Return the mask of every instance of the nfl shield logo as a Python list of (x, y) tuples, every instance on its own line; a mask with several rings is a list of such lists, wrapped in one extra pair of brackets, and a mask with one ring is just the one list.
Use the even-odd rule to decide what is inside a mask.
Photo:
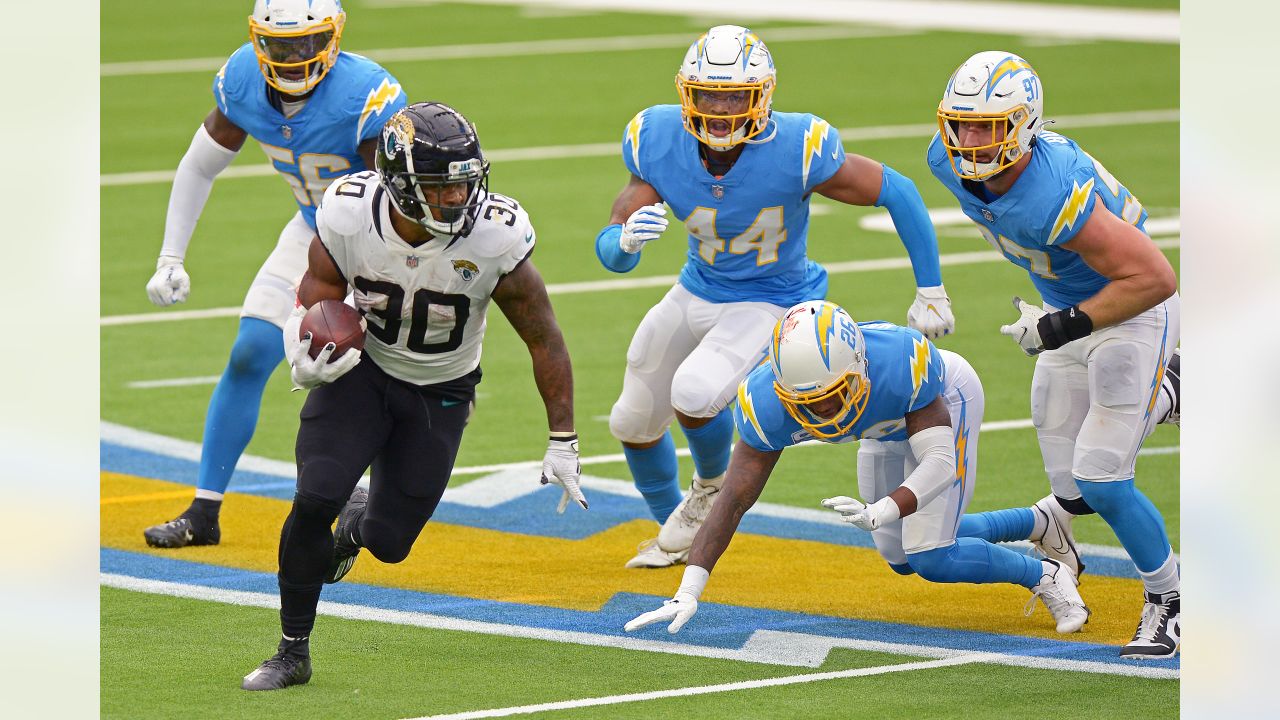
[(406, 263), (407, 267), (411, 268), (416, 268), (419, 263), (419, 258), (416, 256), (408, 256), (406, 259)]
[(982, 213), (983, 217), (989, 222), (994, 222), (994, 217), (990, 210), (983, 208)]
[(711, 193), (715, 200), (719, 200), (723, 198), (724, 194), (724, 187), (721, 185), (717, 185), (713, 184), (711, 187)]
[(291, 127), (287, 125), (283, 125), (281, 128), (281, 133), (284, 139), (287, 140), (291, 139), (292, 135), (292, 131)]

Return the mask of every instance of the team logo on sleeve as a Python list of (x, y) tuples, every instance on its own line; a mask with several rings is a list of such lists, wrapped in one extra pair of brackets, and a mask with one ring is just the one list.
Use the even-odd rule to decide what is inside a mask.
[(370, 116), (381, 113), (388, 105), (399, 97), (401, 93), (401, 88), (399, 84), (392, 84), (384, 77), (380, 85), (375, 89), (369, 91), (366, 101), (360, 115), (357, 127), (357, 138), (362, 137), (364, 124)]
[(813, 158), (821, 158), (822, 147), (830, 125), (825, 121), (813, 117), (810, 127), (804, 134), (804, 141), (802, 165), (802, 185), (807, 188), (807, 181)]
[(1073, 228), (1076, 222), (1085, 209), (1094, 186), (1094, 178), (1090, 178), (1083, 186), (1073, 180), (1073, 188), (1068, 198), (1062, 207), (1053, 225), (1047, 244), (1052, 245), (1064, 229)]
[(465, 259), (456, 259), (452, 261), (454, 270), (462, 277), (464, 281), (471, 281), (481, 272), (477, 265), (470, 261)]
[(640, 165), (639, 160), (639, 142), (644, 112), (642, 111), (635, 115), (628, 125), (626, 131), (626, 138), (630, 147), (634, 166), (638, 169)]
[(913, 340), (913, 353), (910, 359), (911, 380), (913, 385), (911, 403), (914, 403), (926, 377), (931, 354), (928, 340), (921, 338)]

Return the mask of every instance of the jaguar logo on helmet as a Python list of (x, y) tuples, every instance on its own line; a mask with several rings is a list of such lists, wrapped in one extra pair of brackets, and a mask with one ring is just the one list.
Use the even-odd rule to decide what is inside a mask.
[(409, 148), (413, 142), (415, 133), (412, 120), (401, 111), (388, 120), (384, 127), (384, 137), (386, 145), (385, 149), (388, 155), (392, 155), (402, 148)]
[(463, 259), (456, 259), (452, 261), (454, 270), (461, 276), (464, 281), (471, 281), (481, 272), (477, 265), (469, 260)]

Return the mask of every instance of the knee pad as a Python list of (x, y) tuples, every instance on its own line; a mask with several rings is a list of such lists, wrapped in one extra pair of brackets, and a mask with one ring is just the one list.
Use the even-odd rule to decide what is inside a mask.
[(911, 569), (922, 578), (931, 582), (947, 582), (951, 578), (950, 563), (950, 553), (955, 545), (950, 545), (946, 547), (936, 548), (922, 552), (910, 553), (906, 556)]
[(266, 377), (271, 373), (283, 358), (283, 342), (281, 329), (270, 323), (256, 318), (242, 318), (237, 336), (232, 348), (228, 365), (229, 371), (235, 374), (248, 377)]
[(671, 404), (675, 410), (686, 416), (696, 418), (712, 417), (724, 407), (716, 407), (719, 395), (723, 389), (714, 382), (696, 372), (678, 371), (673, 378), (671, 390)]
[(329, 527), (336, 519), (345, 502), (327, 499), (301, 491), (295, 494), (292, 513), (296, 522), (301, 521), (309, 524), (319, 522)]
[(655, 410), (644, 411), (627, 402), (636, 400), (624, 394), (614, 405), (609, 416), (609, 428), (612, 435), (621, 442), (636, 443), (649, 443), (661, 437), (670, 423), (672, 418), (669, 410), (660, 417), (655, 417)]
[(1145, 378), (1141, 377), (1144, 367), (1142, 348), (1134, 342), (1105, 342), (1094, 351), (1089, 360), (1090, 395), (1093, 402), (1104, 407), (1120, 411), (1130, 407), (1136, 409), (1143, 399)]

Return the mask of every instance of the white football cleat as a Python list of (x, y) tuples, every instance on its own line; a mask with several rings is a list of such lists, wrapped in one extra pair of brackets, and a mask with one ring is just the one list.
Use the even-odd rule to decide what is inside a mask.
[(661, 550), (657, 538), (644, 541), (640, 544), (636, 556), (627, 562), (625, 568), (631, 568), (652, 569), (668, 567), (684, 563), (688, 554), (688, 549), (678, 552), (671, 553)]
[(690, 490), (662, 526), (657, 539), (660, 548), (669, 553), (687, 552), (691, 546), (698, 530), (705, 520), (724, 480), (724, 473), (715, 478), (704, 480), (695, 475)]
[(1029, 616), (1033, 611), (1036, 598), (1040, 599), (1055, 620), (1057, 632), (1065, 634), (1079, 631), (1087, 622), (1091, 612), (1084, 603), (1076, 588), (1077, 582), (1068, 567), (1052, 559), (1046, 559), (1042, 561), (1043, 574), (1038, 583), (1031, 589), (1032, 595), (1023, 613)]
[(1033, 546), (1042, 556), (1062, 563), (1070, 569), (1078, 584), (1080, 575), (1085, 571), (1085, 565), (1075, 545), (1071, 525), (1074, 516), (1063, 508), (1054, 495), (1050, 494), (1033, 505), (1033, 510), (1046, 519), (1046, 527), (1044, 533), (1038, 538), (1031, 538)]
[(1180, 643), (1180, 592), (1174, 591), (1160, 595), (1146, 592), (1144, 606), (1139, 624), (1133, 639), (1120, 652), (1120, 658), (1139, 660), (1172, 658), (1178, 651)]

